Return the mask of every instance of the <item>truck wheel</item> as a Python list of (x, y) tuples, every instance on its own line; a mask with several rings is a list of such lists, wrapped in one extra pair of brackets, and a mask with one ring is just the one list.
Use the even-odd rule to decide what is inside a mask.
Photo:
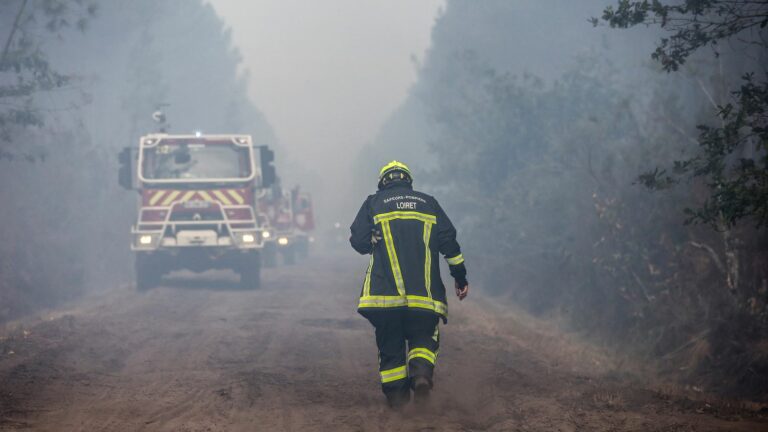
[(309, 254), (309, 243), (305, 238), (304, 240), (300, 241), (295, 245), (297, 258), (302, 259), (302, 260), (307, 258)]
[(162, 276), (162, 272), (157, 267), (156, 263), (154, 262), (148, 257), (143, 254), (136, 255), (135, 264), (135, 273), (137, 290), (142, 291), (147, 291), (159, 285)]
[(240, 285), (242, 289), (247, 290), (259, 288), (261, 284), (260, 278), (261, 270), (261, 257), (259, 253), (250, 253), (243, 257), (243, 259), (240, 265)]
[(264, 248), (262, 254), (263, 252), (263, 263), (265, 267), (275, 267), (277, 263), (277, 253), (275, 245), (269, 242)]
[(282, 251), (283, 257), (283, 261), (285, 265), (290, 265), (295, 264), (296, 260), (296, 250), (295, 246), (287, 246), (289, 247), (285, 247)]

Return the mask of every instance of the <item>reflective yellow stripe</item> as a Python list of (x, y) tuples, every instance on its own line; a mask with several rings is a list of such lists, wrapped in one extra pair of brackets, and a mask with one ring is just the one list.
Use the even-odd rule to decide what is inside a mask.
[(407, 378), (407, 370), (406, 366), (402, 366), (384, 371), (380, 371), (381, 381), (383, 383), (387, 383)]
[(180, 195), (180, 191), (171, 191), (163, 201), (163, 205), (167, 206), (171, 204), (178, 195)]
[(214, 202), (215, 201), (207, 191), (198, 191), (198, 194), (202, 196), (206, 201)]
[(358, 306), (360, 308), (381, 308), (410, 307), (428, 310), (435, 312), (443, 316), (447, 316), (447, 305), (440, 301), (431, 299), (427, 297), (411, 295), (405, 296), (369, 296), (361, 296)]
[(372, 254), (370, 259), (368, 268), (366, 274), (363, 291), (363, 298), (371, 296), (370, 295), (370, 288), (371, 274), (373, 267), (374, 262), (374, 258), (373, 254)]
[(414, 348), (409, 351), (408, 356), (408, 362), (415, 358), (422, 358), (428, 361), (434, 365), (436, 361), (437, 354), (425, 348)]
[(232, 203), (228, 197), (222, 192), (219, 190), (213, 190), (212, 193), (222, 202), (226, 205), (231, 205)]
[(413, 219), (423, 221), (423, 222), (435, 224), (436, 222), (436, 216), (430, 214), (418, 212), (410, 211), (394, 211), (386, 213), (379, 214), (374, 216), (374, 223), (378, 223), (391, 220), (398, 219)]
[(360, 308), (378, 308), (401, 307), (407, 306), (408, 302), (406, 298), (401, 296), (372, 296), (368, 295), (360, 298), (359, 305)]
[(180, 202), (186, 202), (190, 200), (195, 194), (197, 192), (193, 191), (188, 191), (190, 192), (185, 193), (181, 199)]
[(405, 288), (401, 270), (396, 252), (393, 239), (388, 221), (384, 221), (380, 224), (382, 225), (382, 231), (391, 267), (398, 292), (401, 296), (405, 296)]
[(166, 191), (161, 190), (159, 191), (158, 191), (153, 195), (149, 201), (150, 206), (151, 205), (155, 205), (162, 197), (165, 193)]
[(435, 342), (439, 342), (439, 325), (436, 325), (435, 328), (432, 338)]
[(446, 262), (447, 261), (449, 265), (456, 265), (460, 264), (464, 262), (464, 259), (462, 254), (460, 254), (456, 256), (451, 258), (446, 258)]
[(230, 189), (226, 191), (228, 192), (228, 194), (240, 205), (244, 204), (244, 200), (237, 190)]
[(447, 317), (447, 305), (443, 302), (426, 297), (412, 295), (408, 295), (406, 298), (408, 307), (418, 308), (430, 310)]
[(430, 238), (431, 234), (432, 224), (428, 223), (424, 223), (423, 239), (425, 246), (425, 261), (424, 265), (425, 283), (426, 292), (428, 297), (432, 299), (431, 288), (431, 259)]

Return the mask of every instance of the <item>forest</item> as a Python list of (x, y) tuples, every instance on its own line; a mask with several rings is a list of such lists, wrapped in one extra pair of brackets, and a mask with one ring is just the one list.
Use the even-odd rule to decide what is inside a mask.
[(669, 2), (623, 1), (607, 2), (557, 2), (559, 6), (492, 1), (482, 2), (450, 1), (433, 29), (433, 45), (420, 65), (418, 81), (408, 98), (360, 158), (364, 170), (372, 170), (371, 153), (383, 159), (399, 157), (430, 167), (417, 185), (436, 192), (459, 227), (471, 281), (539, 316), (551, 318), (623, 354), (629, 364), (639, 364), (688, 383), (732, 394), (763, 395), (768, 385), (768, 239), (766, 232), (768, 193), (766, 30), (768, 4), (748, 1), (697, 1)]
[(238, 69), (241, 59), (223, 23), (211, 6), (201, 1), (174, 0), (131, 2), (105, 2), (74, 0), (36, 0), (0, 4), (4, 44), (0, 72), (0, 201), (13, 204), (0, 207), (0, 317), (1, 321), (79, 296), (90, 289), (107, 287), (118, 278), (129, 279), (133, 266), (125, 235), (135, 218), (134, 195), (120, 189), (117, 182), (118, 156), (120, 149), (135, 144), (140, 136), (158, 129), (151, 114), (159, 109), (165, 113), (172, 129), (190, 132), (233, 130), (252, 134), (262, 144), (276, 143), (270, 125), (246, 95), (247, 77)]

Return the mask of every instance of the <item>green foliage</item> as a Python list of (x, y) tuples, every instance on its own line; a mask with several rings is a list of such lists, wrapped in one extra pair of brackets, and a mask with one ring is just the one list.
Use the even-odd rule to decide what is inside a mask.
[(65, 31), (75, 28), (81, 31), (85, 30), (89, 19), (95, 15), (97, 8), (95, 2), (82, 0), (23, 0), (15, 2), (5, 2), (0, 9), (4, 13), (15, 17), (9, 28), (0, 57), (0, 119), (0, 141), (5, 142), (6, 146), (0, 146), (0, 159), (13, 159), (20, 156), (28, 160), (34, 160), (33, 156), (21, 149), (8, 147), (17, 132), (21, 129), (32, 127), (40, 127), (44, 126), (46, 109), (41, 107), (37, 100), (42, 94), (71, 85), (75, 80), (74, 76), (57, 71), (51, 65), (43, 46), (45, 42), (57, 37), (61, 38)]
[[(727, 104), (721, 108), (718, 114), (723, 123), (721, 127), (699, 126), (700, 131), (699, 142), (702, 151), (699, 155), (677, 163), (682, 173), (705, 178), (713, 194), (699, 208), (687, 210), (690, 216), (689, 221), (709, 223), (716, 227), (721, 223), (728, 227), (735, 225), (739, 220), (751, 216), (759, 227), (768, 225), (768, 135), (766, 109), (768, 105), (768, 82), (755, 83), (751, 74), (744, 77), (744, 82), (740, 89), (735, 92), (736, 102)], [(738, 157), (739, 151), (747, 152), (749, 157)]]
[[(602, 20), (614, 28), (626, 28), (641, 24), (656, 24), (673, 34), (668, 37), (662, 38), (652, 57), (661, 63), (665, 70), (670, 71), (678, 70), (690, 55), (704, 46), (715, 46), (721, 41), (742, 34), (747, 30), (765, 28), (768, 23), (768, 3), (763, 1), (745, 0), (686, 0), (676, 5), (667, 5), (658, 0), (644, 1), (619, 0), (616, 8), (609, 6), (603, 11)], [(600, 20), (596, 18), (591, 18), (592, 25), (598, 25)]]
[[(711, 192), (701, 205), (686, 209), (687, 223), (705, 223), (718, 230), (730, 229), (743, 219), (751, 219), (759, 228), (768, 225), (768, 137), (766, 132), (768, 100), (768, 76), (755, 77), (754, 73), (747, 73), (743, 78), (740, 88), (732, 93), (732, 101), (718, 107), (719, 126), (699, 125), (698, 154), (686, 159), (672, 161), (672, 175), (665, 169), (656, 168), (639, 176), (638, 182), (654, 190), (667, 189), (684, 178), (703, 178)], [(768, 2), (744, 0), (687, 0), (677, 5), (666, 5), (657, 0), (639, 1), (620, 0), (615, 8), (608, 6), (601, 18), (614, 28), (626, 28), (640, 24), (657, 24), (672, 34), (662, 39), (651, 57), (659, 62), (666, 71), (677, 71), (693, 53), (705, 46), (715, 47), (720, 42), (737, 38), (758, 49), (760, 56), (767, 55), (765, 27), (768, 23)], [(593, 17), (592, 21), (596, 26), (600, 20)]]

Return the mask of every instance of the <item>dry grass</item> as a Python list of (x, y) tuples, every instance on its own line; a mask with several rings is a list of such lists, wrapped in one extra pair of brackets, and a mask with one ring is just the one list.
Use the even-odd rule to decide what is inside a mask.
[(621, 408), (625, 406), (625, 402), (623, 398), (620, 394), (616, 393), (605, 393), (601, 392), (593, 395), (592, 400), (596, 407), (603, 408), (609, 408), (614, 409)]

